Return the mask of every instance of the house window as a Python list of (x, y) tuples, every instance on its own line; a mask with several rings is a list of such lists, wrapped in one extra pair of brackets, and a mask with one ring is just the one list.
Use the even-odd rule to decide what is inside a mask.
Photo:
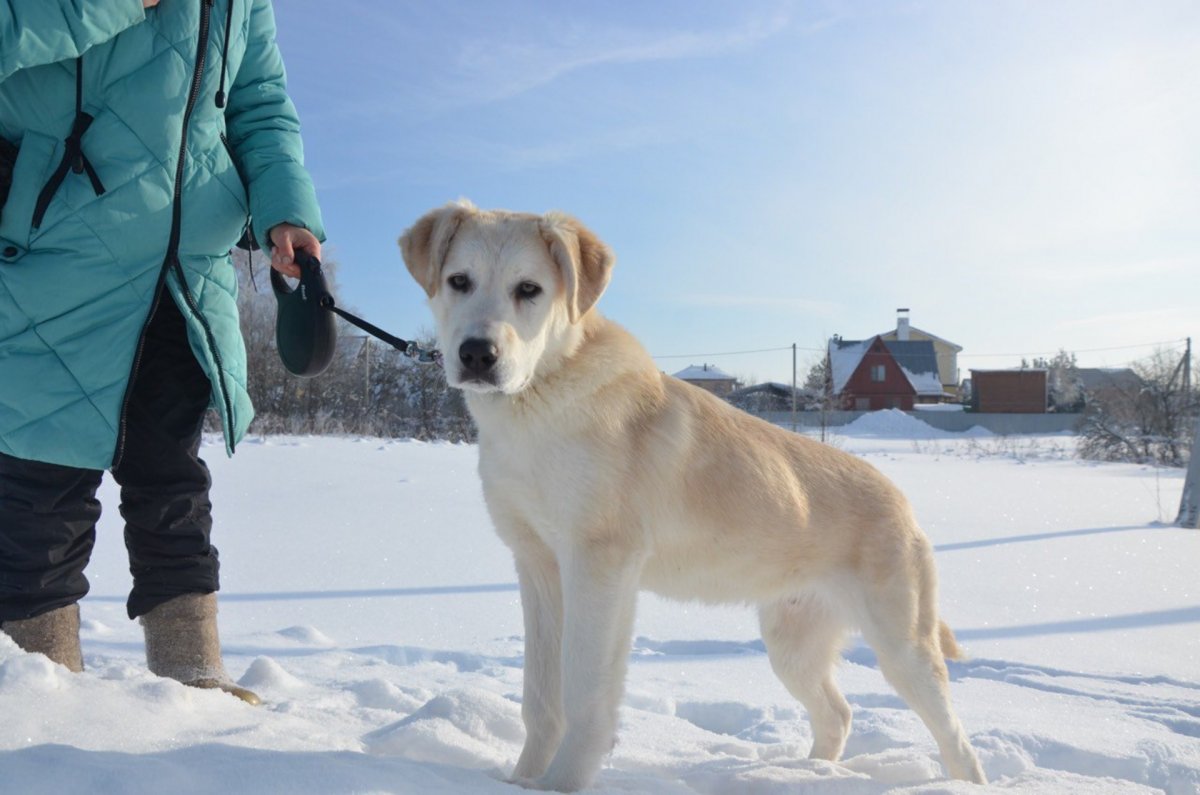
[(881, 383), (885, 381), (886, 375), (885, 367), (882, 365), (873, 365), (871, 368), (871, 378), (872, 382)]

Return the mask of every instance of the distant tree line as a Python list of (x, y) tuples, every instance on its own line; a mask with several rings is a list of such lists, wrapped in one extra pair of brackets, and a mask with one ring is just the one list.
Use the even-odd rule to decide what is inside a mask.
[[(279, 357), (275, 339), (276, 302), (269, 282), (269, 266), (263, 253), (254, 253), (252, 267), (244, 251), (236, 251), (235, 264), (239, 277), (238, 307), (248, 360), (248, 388), (257, 413), (250, 432), (264, 434), (350, 434), (430, 440), (471, 441), (476, 435), (459, 391), (448, 388), (440, 365), (418, 364), (384, 343), (365, 336), (358, 329), (338, 320), (339, 339), (334, 358), (327, 371), (313, 378), (299, 378), (287, 372)], [(337, 265), (332, 260), (322, 264), (335, 296)], [(431, 333), (418, 332), (421, 345), (433, 346)]]

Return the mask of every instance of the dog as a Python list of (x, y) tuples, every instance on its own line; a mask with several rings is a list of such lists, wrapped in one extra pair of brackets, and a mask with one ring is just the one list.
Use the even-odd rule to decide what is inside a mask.
[(774, 672), (807, 710), (814, 737), (810, 758), (838, 760), (851, 726), (851, 710), (832, 677), (845, 630), (856, 626), (876, 652), (882, 673), (932, 732), (950, 776), (984, 784), (983, 771), (948, 698), (946, 659), (961, 656), (953, 634), (937, 615), (933, 551), (900, 490), (866, 461), (740, 412), (708, 392), (665, 375), (631, 334), (596, 311), (611, 276), (615, 255), (596, 235), (570, 215), (483, 211), (462, 200), (424, 214), (399, 240), (406, 267), (427, 294), (449, 385), (462, 390), (479, 432), (479, 470), (490, 518), (514, 556), (526, 629), (522, 715), (528, 734), (512, 778), (534, 789), (572, 791), (588, 786), (614, 744), (638, 593), (643, 588), (677, 599), (757, 604), (766, 650)]

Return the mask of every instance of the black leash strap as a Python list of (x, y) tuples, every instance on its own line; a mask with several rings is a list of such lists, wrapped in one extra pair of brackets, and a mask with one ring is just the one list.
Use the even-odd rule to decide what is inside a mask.
[(321, 306), (333, 312), (341, 318), (369, 334), (384, 342), (405, 355), (421, 363), (441, 363), (441, 352), (422, 348), (415, 341), (408, 341), (395, 336), (364, 320), (336, 306), (332, 296), (327, 294), (322, 298)]

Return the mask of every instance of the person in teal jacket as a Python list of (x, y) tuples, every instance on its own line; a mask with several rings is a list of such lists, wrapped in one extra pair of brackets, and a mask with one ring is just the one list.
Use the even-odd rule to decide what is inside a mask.
[(133, 582), (127, 611), (144, 626), (149, 667), (157, 674), (255, 699), (234, 685), (222, 665), (216, 630), (217, 551), (210, 543), (209, 475), (198, 454), (203, 417), (211, 407), (219, 415), (230, 455), (254, 416), (246, 386), (246, 360), (236, 307), (237, 279), (228, 253), (247, 229), (272, 249), (272, 267), (296, 277), (295, 252), (319, 255), (324, 236), (313, 184), (304, 168), (298, 118), (288, 97), (270, 0), (0, 0), (0, 151), (13, 153), (7, 198), (0, 209), (0, 627), (27, 650), (42, 652), (73, 670), (82, 670), (78, 602), (87, 592), (86, 567), (100, 510), (95, 493), (106, 468), (118, 483)]

